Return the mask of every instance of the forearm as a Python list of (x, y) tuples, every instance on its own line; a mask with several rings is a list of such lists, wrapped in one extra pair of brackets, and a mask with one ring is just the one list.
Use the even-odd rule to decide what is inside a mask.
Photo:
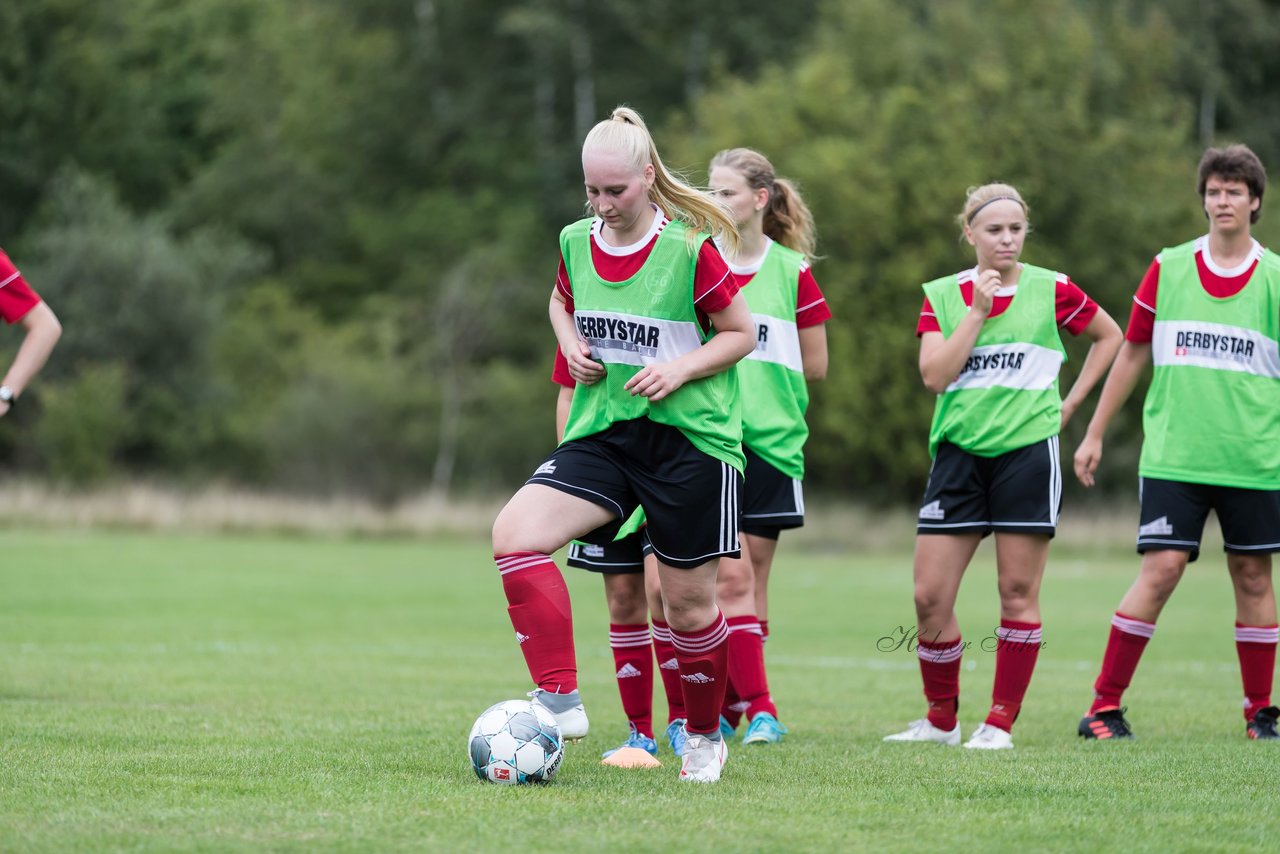
[(566, 304), (558, 292), (554, 291), (549, 303), (549, 319), (561, 350), (567, 355), (568, 351), (579, 340), (573, 319), (573, 315), (566, 311)]
[(13, 391), (15, 396), (19, 396), (46, 363), (61, 334), (62, 328), (55, 315), (44, 303), (40, 303), (21, 321), (26, 330), (26, 335), (12, 363), (4, 376), (2, 383)]
[(987, 316), (971, 308), (947, 339), (921, 353), (920, 370), (925, 386), (935, 393), (941, 393), (959, 374), (970, 356)]
[(826, 378), (828, 369), (829, 359), (825, 323), (799, 330), (802, 366), (806, 381), (811, 382), (821, 381)]
[(755, 350), (756, 342), (756, 326), (744, 298), (740, 293), (734, 296), (731, 304), (719, 312), (710, 314), (709, 318), (716, 331), (715, 335), (702, 346), (674, 360), (685, 381), (709, 376), (726, 370)]
[(705, 344), (697, 349), (681, 356), (673, 362), (678, 364), (680, 374), (690, 380), (706, 377), (725, 371), (755, 349), (755, 339), (750, 333), (734, 330), (719, 331)]
[(1095, 341), (1090, 348), (1078, 376), (1064, 400), (1063, 407), (1068, 414), (1075, 412), (1088, 396), (1113, 363), (1123, 341), (1121, 336)]
[(1083, 332), (1092, 342), (1079, 375), (1063, 402), (1062, 409), (1062, 423), (1064, 427), (1098, 382), (1105, 376), (1124, 340), (1123, 334), (1119, 327), (1106, 311), (1098, 307)]
[(1062, 402), (1063, 412), (1069, 415), (1077, 411), (1090, 392), (1105, 373), (1109, 362), (1105, 354), (1098, 353), (1099, 345), (1095, 344), (1090, 349), (1082, 366), (1080, 373)]
[(1086, 433), (1089, 437), (1100, 439), (1104, 436), (1109, 423), (1130, 395), (1149, 359), (1150, 351), (1150, 344), (1136, 344), (1126, 340), (1121, 346), (1106, 380), (1096, 409), (1089, 423)]

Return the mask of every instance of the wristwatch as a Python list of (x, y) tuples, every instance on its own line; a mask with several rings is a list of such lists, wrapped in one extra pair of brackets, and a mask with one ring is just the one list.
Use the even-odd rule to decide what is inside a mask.
[(0, 402), (8, 404), (10, 408), (14, 407), (16, 404), (16, 397), (12, 389), (4, 385), (0, 385)]

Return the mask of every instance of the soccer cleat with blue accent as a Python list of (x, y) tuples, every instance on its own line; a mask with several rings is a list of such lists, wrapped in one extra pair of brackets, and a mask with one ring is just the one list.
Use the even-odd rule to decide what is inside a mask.
[(752, 744), (775, 743), (780, 742), (789, 731), (787, 727), (782, 724), (771, 714), (767, 712), (758, 712), (751, 720), (745, 732), (743, 739), (743, 744)]
[(634, 724), (630, 724), (630, 735), (625, 742), (618, 747), (606, 751), (602, 754), (602, 758), (607, 758), (623, 748), (635, 748), (643, 750), (652, 756), (657, 757), (658, 747), (656, 742), (653, 738), (640, 734)]
[(731, 740), (736, 737), (736, 728), (730, 724), (725, 716), (721, 713), (719, 721), (719, 728), (722, 738), (726, 740)]
[(1124, 715), (1126, 708), (1114, 708), (1103, 709), (1082, 719), (1078, 727), (1078, 735), (1083, 738), (1100, 740), (1119, 739), (1134, 739), (1135, 737)]
[(1280, 719), (1280, 708), (1269, 706), (1258, 711), (1247, 725), (1246, 732), (1249, 738), (1255, 740), (1269, 740), (1280, 739), (1280, 733), (1277, 729), (1277, 724)]
[[(543, 707), (553, 715), (560, 730), (562, 739), (567, 742), (580, 740), (588, 734), (589, 724), (583, 703), (579, 702), (575, 705), (566, 705), (559, 695), (540, 689), (536, 689), (528, 694), (532, 702)], [(565, 707), (560, 711), (555, 710), (552, 705)]]
[(951, 730), (945, 731), (933, 726), (928, 719), (924, 718), (910, 723), (907, 730), (884, 737), (882, 741), (891, 742), (903, 741), (908, 742), (929, 742), (955, 746), (960, 745), (961, 735), (959, 723)]
[(680, 718), (670, 722), (666, 730), (666, 738), (673, 752), (677, 756), (683, 756), (688, 738), (685, 728), (686, 719)]

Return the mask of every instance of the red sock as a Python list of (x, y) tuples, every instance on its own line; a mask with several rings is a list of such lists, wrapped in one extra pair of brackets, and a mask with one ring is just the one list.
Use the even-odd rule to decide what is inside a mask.
[(610, 642), (617, 671), (616, 676), (624, 714), (642, 736), (653, 737), (652, 709), (653, 687), (653, 654), (651, 650), (651, 638), (648, 623), (634, 625), (610, 624)]
[(652, 622), (653, 646), (669, 708), (668, 723), (686, 717), (684, 698), (675, 648), (672, 644), (671, 631), (667, 623), (654, 618)]
[(1155, 630), (1155, 624), (1131, 618), (1117, 612), (1112, 618), (1112, 625), (1100, 672), (1094, 686), (1095, 697), (1089, 711), (1090, 715), (1096, 714), (1099, 710), (1119, 707), (1123, 693), (1130, 684), (1140, 658)]
[(1041, 624), (1001, 619), (1001, 627), (997, 629), (996, 666), (991, 708), (985, 722), (1009, 733), (1018, 716), (1024, 696), (1034, 670), (1041, 644)]
[(944, 642), (918, 641), (917, 651), (926, 698), (928, 702), (928, 720), (933, 726), (946, 731), (953, 730), (957, 724), (956, 712), (958, 708), (959, 674), (964, 645), (960, 639)]
[[(748, 704), (742, 700), (735, 686), (732, 673), (733, 668), (731, 663), (730, 668), (730, 675), (726, 686), (725, 699), (722, 707), (721, 714), (732, 728), (736, 729), (740, 723)], [(767, 640), (766, 621), (760, 621), (762, 641)], [(733, 652), (731, 647), (730, 658), (732, 663)], [(732, 620), (729, 620), (732, 632)]]
[(577, 689), (577, 674), (570, 601), (567, 587), (559, 569), (547, 554), (531, 552), (494, 555), (509, 605), (508, 612), (532, 679), (539, 688), (556, 693), (567, 693)]
[(1253, 627), (1242, 625), (1238, 620), (1235, 624), (1235, 638), (1245, 696), (1244, 715), (1247, 722), (1261, 709), (1271, 705), (1271, 694), (1277, 647), (1277, 643), (1280, 638), (1280, 627), (1275, 626)]
[(753, 616), (740, 616), (728, 619), (728, 665), (730, 682), (744, 706), (748, 721), (762, 710), (777, 717), (777, 710), (770, 697), (764, 665), (762, 636), (758, 620)]
[[(743, 713), (746, 709), (746, 705), (739, 696), (734, 685), (731, 673), (726, 686), (725, 697), (722, 707), (721, 714), (730, 725), (736, 729), (742, 718)], [(729, 654), (732, 658), (732, 649)]]
[(710, 734), (718, 731), (720, 710), (727, 679), (728, 627), (721, 613), (717, 611), (716, 617), (708, 627), (692, 632), (682, 632), (672, 629), (671, 634), (677, 657), (687, 713), (686, 729), (689, 734)]

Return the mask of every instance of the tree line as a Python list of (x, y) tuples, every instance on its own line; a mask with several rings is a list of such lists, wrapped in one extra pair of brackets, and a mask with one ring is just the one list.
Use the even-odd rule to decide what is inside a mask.
[[(1133, 290), (1154, 253), (1204, 230), (1194, 190), (1194, 163), (1206, 143), (1242, 140), (1280, 169), (1280, 120), (1268, 98), (1280, 78), (1280, 3), (1267, 0), (1192, 2), (825, 0), (767, 3), (584, 0), (53, 0), (0, 6), (1, 244), (63, 320), (66, 332), (53, 360), (13, 418), (0, 422), (0, 448), (11, 468), (82, 484), (119, 475), (204, 480), (318, 493), (355, 492), (388, 501), (426, 489), (455, 493), (510, 488), (552, 444), (551, 336), (546, 317), (560, 227), (584, 212), (578, 146), (587, 129), (620, 102), (644, 112), (668, 161), (702, 181), (709, 156), (722, 147), (755, 146), (799, 184), (820, 226), (815, 273), (832, 306), (830, 378), (814, 390), (808, 479), (813, 489), (879, 501), (915, 498), (928, 469), (925, 439), (932, 400), (917, 378), (914, 327), (922, 282), (970, 263), (953, 221), (968, 186), (999, 178), (1018, 185), (1032, 208), (1026, 260), (1066, 272), (1124, 324)], [(1129, 490), (1141, 431), (1136, 407), (1118, 422), (1102, 483)], [(1257, 226), (1264, 244), (1277, 233), (1277, 213)]]

